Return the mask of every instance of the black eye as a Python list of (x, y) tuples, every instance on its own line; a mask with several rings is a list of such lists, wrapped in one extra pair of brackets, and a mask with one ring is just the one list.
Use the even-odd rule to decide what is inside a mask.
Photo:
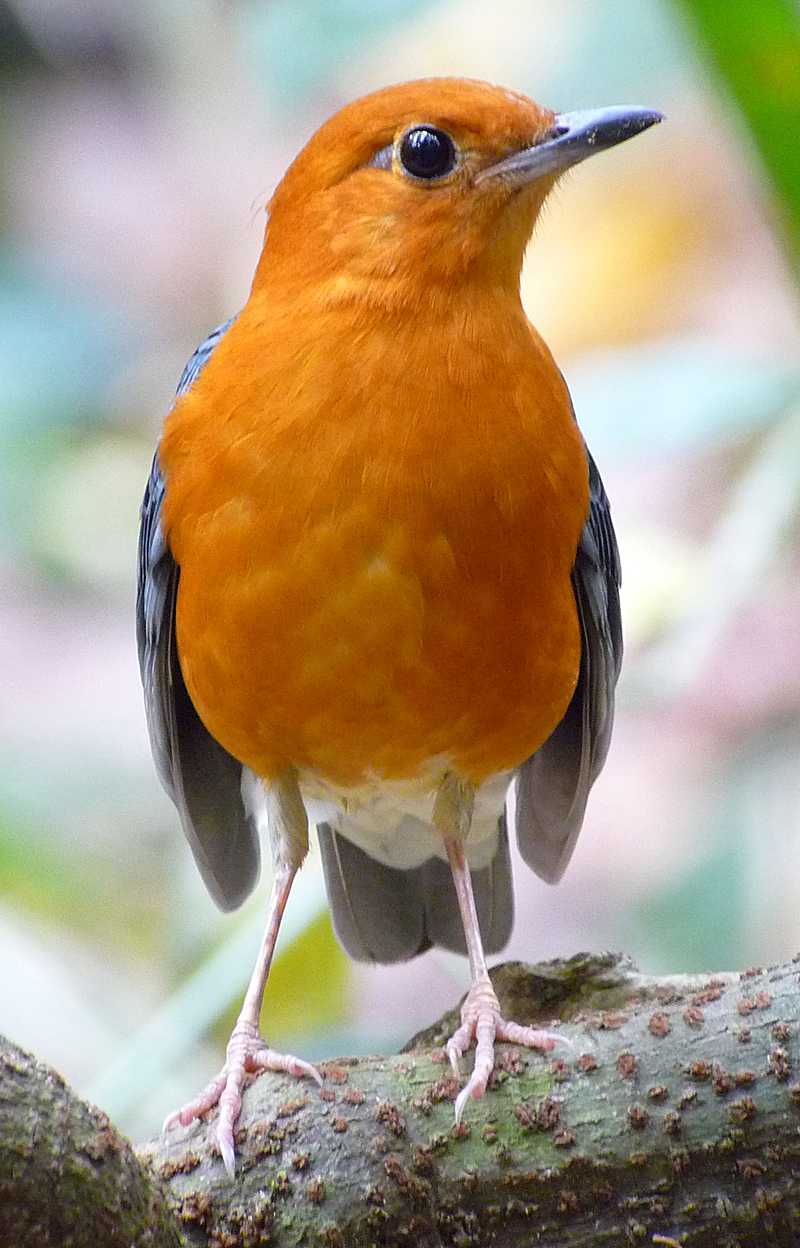
[(442, 177), (452, 171), (456, 164), (456, 150), (454, 142), (446, 132), (430, 126), (419, 126), (408, 131), (403, 137), (399, 145), (398, 154), (400, 162), (407, 173), (419, 179), (434, 179)]

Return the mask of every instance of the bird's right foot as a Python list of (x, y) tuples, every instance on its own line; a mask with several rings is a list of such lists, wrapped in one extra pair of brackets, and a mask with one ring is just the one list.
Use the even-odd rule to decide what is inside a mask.
[(269, 1070), (285, 1072), (299, 1077), (309, 1076), (322, 1085), (322, 1079), (318, 1071), (310, 1063), (291, 1055), (280, 1054), (270, 1048), (256, 1027), (240, 1020), (234, 1028), (227, 1046), (225, 1063), (221, 1071), (203, 1090), (198, 1096), (167, 1117), (161, 1130), (166, 1131), (177, 1122), (188, 1125), (218, 1104), (219, 1110), (216, 1132), (217, 1141), (225, 1168), (231, 1179), (235, 1173), (234, 1127), (241, 1109), (243, 1091), (250, 1075)]

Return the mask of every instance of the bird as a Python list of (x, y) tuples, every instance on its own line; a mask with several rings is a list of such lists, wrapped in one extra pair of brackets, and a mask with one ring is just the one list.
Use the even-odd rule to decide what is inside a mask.
[[(468, 954), (471, 984), (446, 1051), (455, 1072), (474, 1043), (474, 1067), (456, 1099), (456, 1116), (486, 1089), (499, 1040), (551, 1050), (555, 1036), (503, 1018), (485, 958), (505, 947), (514, 921), (509, 836), (515, 833), (524, 861), (547, 882), (561, 878), (580, 831), (588, 796), (608, 752), (622, 648), (619, 558), (607, 494), (578, 426), (564, 377), (522, 307), (519, 271), (544, 200), (564, 171), (661, 121), (655, 110), (625, 106), (557, 113), (514, 91), (475, 80), (439, 78), (392, 85), (347, 105), (323, 124), (292, 163), (269, 202), (262, 253), (244, 309), (212, 333), (189, 361), (163, 428), (141, 509), (136, 635), (153, 758), (211, 895), (224, 911), (238, 907), (257, 883), (262, 831), (270, 842), (273, 876), (263, 943), (219, 1076), (164, 1124), (189, 1122), (218, 1105), (217, 1140), (226, 1170), (235, 1173), (234, 1129), (249, 1075), (268, 1069), (321, 1080), (313, 1064), (271, 1050), (258, 1025), (281, 917), (316, 826), (333, 926), (342, 947), (355, 959), (393, 964), (436, 946)], [(516, 798), (511, 828), (506, 798), (512, 784)]]

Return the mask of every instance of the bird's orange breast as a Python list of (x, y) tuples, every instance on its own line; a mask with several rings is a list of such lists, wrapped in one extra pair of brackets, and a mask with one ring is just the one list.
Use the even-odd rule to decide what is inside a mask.
[(178, 649), (188, 689), (208, 729), (231, 752), (267, 780), (289, 765), (314, 771), (331, 783), (346, 786), (374, 777), (405, 778), (421, 775), (434, 758), (476, 783), (525, 759), (548, 736), (565, 711), (577, 678), (581, 644), (569, 574), (588, 507), (587, 461), (563, 381), (545, 346), (505, 298), (487, 299), (468, 315), (443, 309), (419, 319), (367, 309), (343, 280), (300, 308), (253, 299), (222, 341), (190, 393), (178, 401), (167, 422), (159, 453), (167, 486), (164, 530), (181, 571), (177, 613)]

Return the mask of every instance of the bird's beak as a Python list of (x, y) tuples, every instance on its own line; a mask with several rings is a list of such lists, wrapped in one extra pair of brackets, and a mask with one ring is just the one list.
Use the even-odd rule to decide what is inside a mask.
[(612, 106), (595, 110), (584, 110), (556, 115), (552, 126), (538, 135), (532, 145), (484, 169), (477, 175), (476, 182), (499, 178), (519, 184), (525, 184), (544, 175), (561, 172), (594, 154), (612, 147), (638, 134), (663, 119), (662, 114), (653, 110), (624, 106)]

